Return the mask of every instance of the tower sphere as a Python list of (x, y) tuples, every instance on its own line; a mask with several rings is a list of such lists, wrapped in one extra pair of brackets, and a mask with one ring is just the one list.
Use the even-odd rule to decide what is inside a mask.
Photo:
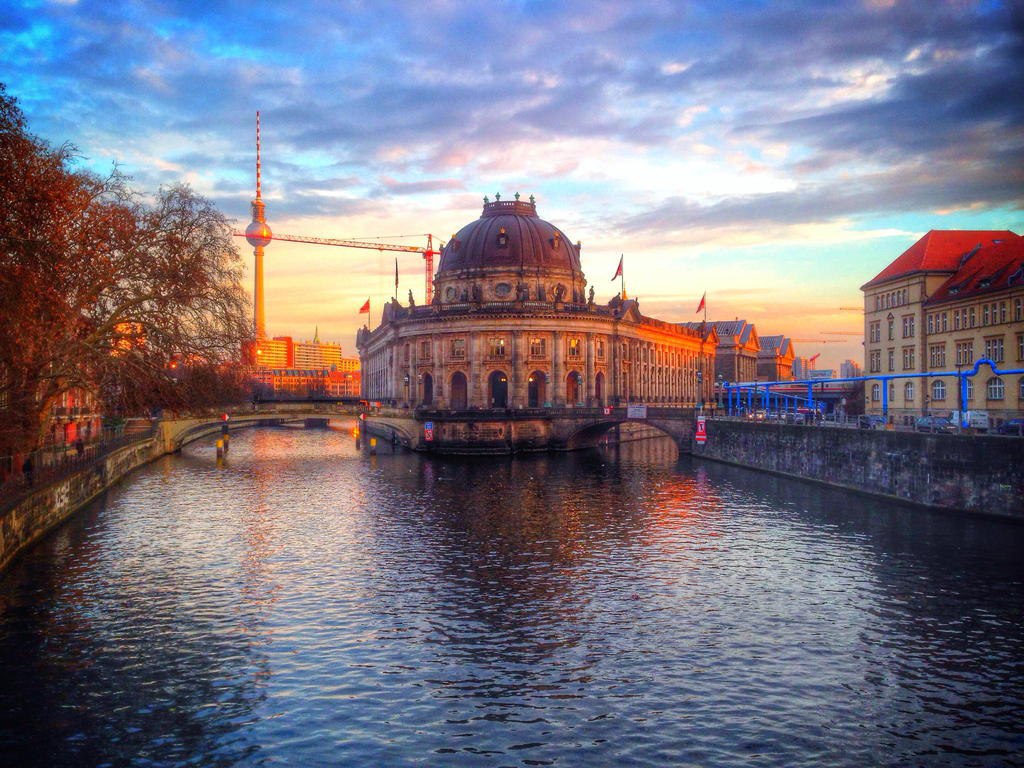
[(264, 222), (256, 221), (252, 221), (247, 227), (245, 231), (246, 240), (252, 247), (264, 247), (270, 243), (273, 237), (270, 227)]

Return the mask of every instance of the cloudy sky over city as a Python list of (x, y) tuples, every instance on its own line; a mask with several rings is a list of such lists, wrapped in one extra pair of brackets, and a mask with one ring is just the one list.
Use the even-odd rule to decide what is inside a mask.
[[(75, 143), (87, 168), (106, 173), (116, 161), (142, 191), (185, 180), (245, 226), (254, 186), (254, 117), (262, 113), (264, 199), (274, 232), (340, 238), (379, 238), (419, 245), (428, 231), (444, 240), (479, 214), (483, 195), (535, 194), (540, 215), (583, 243), (583, 267), (600, 300), (612, 297), (615, 264), (625, 254), (626, 286), (646, 314), (677, 321), (698, 319), (693, 310), (706, 290), (709, 319), (747, 318), (762, 332), (825, 340), (861, 326), (859, 288), (928, 229), (1024, 229), (1024, 7), (1021, 3), (859, 0), (848, 2), (375, 2), (0, 2), (0, 77), (26, 113), (33, 131), (52, 143)], [(370, 295), (376, 311), (393, 291), (393, 254), (278, 243), (267, 247), (267, 320), (270, 333), (339, 341), (351, 352), (361, 304)], [(800, 341), (797, 352), (832, 364), (863, 357), (858, 339), (825, 345)], [(401, 294), (423, 298), (423, 261), (413, 254), (400, 256)]]

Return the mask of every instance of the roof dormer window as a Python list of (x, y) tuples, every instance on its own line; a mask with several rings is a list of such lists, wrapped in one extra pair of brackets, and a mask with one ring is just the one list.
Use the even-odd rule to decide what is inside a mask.
[(504, 227), (500, 227), (498, 235), (496, 241), (496, 246), (499, 248), (508, 248), (508, 238), (506, 230)]

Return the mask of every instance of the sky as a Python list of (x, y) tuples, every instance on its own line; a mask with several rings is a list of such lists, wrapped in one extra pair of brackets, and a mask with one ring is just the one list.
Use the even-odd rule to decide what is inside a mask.
[[(116, 163), (142, 192), (185, 181), (245, 228), (255, 184), (255, 112), (261, 111), (263, 186), (268, 222), (276, 233), (424, 245), (427, 232), (443, 241), (479, 215), (484, 196), (536, 195), (538, 214), (583, 244), (581, 265), (600, 302), (612, 298), (619, 285), (610, 279), (622, 254), (627, 292), (647, 315), (678, 322), (702, 319), (694, 310), (706, 292), (709, 320), (745, 318), (763, 335), (786, 333), (804, 358), (821, 352), (818, 367), (836, 367), (847, 357), (863, 363), (861, 286), (930, 229), (1024, 229), (1024, 6), (1019, 2), (856, 0), (829, 2), (530, 1), (309, 2), (0, 0), (0, 78), (25, 112), (32, 131), (53, 144), (76, 144), (82, 166), (104, 174)], [(369, 296), (375, 325), (393, 289), (393, 253), (274, 242), (265, 250), (266, 314), (269, 334), (338, 342), (352, 355), (359, 308)], [(424, 300), (424, 262), (416, 253), (399, 255), (400, 296)], [(239, 242), (251, 275), (252, 252)]]

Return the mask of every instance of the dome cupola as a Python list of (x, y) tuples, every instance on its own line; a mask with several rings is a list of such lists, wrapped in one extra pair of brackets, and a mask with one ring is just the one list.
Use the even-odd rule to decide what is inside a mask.
[(480, 217), (459, 230), (443, 248), (435, 280), (435, 297), (442, 303), (464, 300), (490, 301), (520, 298), (525, 285), (531, 299), (552, 300), (557, 288), (566, 301), (581, 300), (586, 283), (580, 264), (579, 244), (575, 244), (557, 227), (539, 217), (533, 195), (526, 201), (520, 200), (517, 192), (514, 200), (506, 201), (496, 194), (494, 202), (485, 197)]

